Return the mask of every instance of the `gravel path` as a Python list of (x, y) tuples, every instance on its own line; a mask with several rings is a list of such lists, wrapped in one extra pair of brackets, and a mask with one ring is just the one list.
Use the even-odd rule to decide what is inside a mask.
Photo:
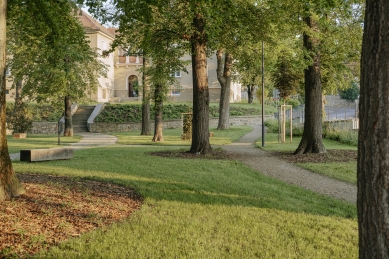
[(221, 147), (225, 150), (239, 154), (238, 159), (248, 166), (266, 175), (279, 179), (288, 183), (296, 185), (315, 192), (335, 197), (336, 198), (354, 203), (356, 203), (357, 195), (357, 189), (354, 185), (331, 178), (317, 174), (305, 169), (303, 169), (292, 164), (279, 159), (260, 149), (255, 147), (255, 141), (261, 137), (261, 125), (252, 125), (254, 129), (237, 141), (229, 145)]

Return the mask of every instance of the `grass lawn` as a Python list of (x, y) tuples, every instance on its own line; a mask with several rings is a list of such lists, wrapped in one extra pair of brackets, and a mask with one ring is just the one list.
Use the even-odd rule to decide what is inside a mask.
[(358, 250), (356, 211), (355, 205), (311, 192), (264, 176), (236, 161), (218, 160), (166, 158), (147, 155), (151, 151), (172, 149), (175, 147), (157, 146), (134, 147), (130, 146), (113, 146), (77, 150), (73, 160), (36, 163), (14, 162), (15, 172), (62, 175), (72, 177), (82, 177), (134, 187), (145, 199), (144, 205), (133, 217), (109, 227), (84, 234), (79, 238), (74, 238), (35, 256), (39, 258), (356, 258)]
[[(27, 138), (23, 139), (14, 139), (13, 136), (7, 136), (7, 141), (8, 145), (9, 153), (18, 153), (24, 149), (34, 149), (47, 148), (58, 147), (58, 135), (36, 134), (27, 134)], [(68, 145), (71, 143), (75, 143), (81, 140), (82, 137), (76, 135), (72, 137), (65, 137), (61, 136), (60, 141), (61, 145)]]
[[(139, 131), (135, 131), (119, 133), (114, 133), (114, 135), (118, 137), (118, 144), (134, 145), (138, 144), (145, 145), (162, 145), (167, 146), (171, 145), (178, 146), (190, 146), (192, 142), (181, 140), (182, 129), (167, 129), (163, 130), (164, 142), (160, 143), (152, 142), (153, 136), (141, 136)], [(234, 141), (238, 139), (253, 129), (249, 126), (232, 126), (227, 130), (218, 130), (215, 128), (211, 128), (209, 132), (213, 132), (213, 137), (210, 138), (211, 145), (220, 145), (229, 144)]]
[[(357, 164), (355, 160), (350, 162), (322, 163), (297, 163), (298, 166), (305, 168), (314, 172), (318, 173), (334, 178), (354, 184), (356, 184), (357, 180), (356, 171), (357, 173)], [(261, 148), (267, 151), (273, 151), (292, 152), (296, 150), (300, 142), (301, 137), (293, 137), (292, 143), (289, 142), (290, 138), (286, 137), (286, 143), (278, 143), (278, 134), (274, 133), (266, 133), (265, 138), (265, 147), (260, 146), (262, 145), (261, 139), (256, 142), (256, 146)], [(323, 139), (324, 146), (328, 150), (334, 149), (339, 150), (357, 150), (358, 147), (340, 143), (336, 141), (328, 139)]]
[[(258, 101), (253, 101), (253, 103), (249, 104), (246, 99), (245, 101), (241, 102), (234, 103), (230, 103), (231, 108), (232, 107), (247, 108), (252, 108), (259, 109), (261, 112), (262, 108), (262, 104)], [(277, 107), (265, 104), (264, 106), (265, 114), (273, 114), (278, 111), (277, 108)], [(210, 103), (210, 106), (219, 106), (219, 103)]]

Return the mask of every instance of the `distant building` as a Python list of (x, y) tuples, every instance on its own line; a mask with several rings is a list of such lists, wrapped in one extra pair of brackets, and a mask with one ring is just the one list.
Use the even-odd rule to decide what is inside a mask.
[[(113, 52), (99, 59), (106, 64), (108, 68), (107, 78), (102, 77), (98, 78), (99, 86), (95, 93), (90, 96), (91, 99), (100, 102), (125, 102), (135, 100), (140, 100), (141, 98), (135, 90), (137, 84), (142, 85), (142, 75), (139, 71), (143, 63), (142, 57), (138, 56), (128, 56), (124, 49), (118, 48)], [(91, 48), (97, 48), (101, 55), (103, 51), (109, 49), (115, 37), (115, 29), (105, 27), (92, 17), (83, 11), (79, 19), (85, 29), (85, 35), (89, 38)], [(177, 71), (173, 74), (181, 87), (172, 86), (167, 97), (173, 101), (182, 102), (192, 101), (193, 96), (192, 71), (192, 66), (188, 64), (187, 69), (188, 73)], [(217, 79), (216, 70), (217, 65), (216, 60), (216, 56), (208, 59), (208, 76), (210, 99), (211, 102), (218, 102), (220, 98), (220, 85)], [(231, 89), (230, 102), (239, 102), (241, 99), (241, 85), (237, 82), (231, 82)], [(14, 99), (14, 90), (11, 90), (12, 82), (8, 80), (6, 96), (8, 102)], [(190, 55), (186, 58), (190, 59)], [(9, 76), (11, 71), (8, 71)]]

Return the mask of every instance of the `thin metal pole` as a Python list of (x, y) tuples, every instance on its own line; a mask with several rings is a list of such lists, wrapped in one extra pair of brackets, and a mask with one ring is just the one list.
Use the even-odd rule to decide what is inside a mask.
[(265, 132), (264, 115), (264, 43), (262, 40), (262, 147), (265, 147)]

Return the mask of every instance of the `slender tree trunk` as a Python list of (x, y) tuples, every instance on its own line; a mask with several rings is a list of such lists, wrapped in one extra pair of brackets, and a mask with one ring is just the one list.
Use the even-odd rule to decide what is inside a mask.
[(254, 91), (254, 85), (248, 85), (247, 87), (248, 99), (248, 103), (251, 104), (253, 103)]
[(64, 136), (73, 136), (73, 127), (72, 120), (71, 105), (72, 107), (71, 97), (69, 96), (65, 96), (65, 123)]
[[(312, 52), (315, 53), (312, 58), (314, 63), (305, 70), (305, 118), (303, 135), (300, 144), (294, 154), (315, 153), (322, 153), (326, 152), (325, 148), (322, 141), (322, 90), (320, 68), (320, 55), (316, 47), (318, 45), (317, 41), (306, 34), (304, 34), (304, 46), (308, 52)], [(315, 23), (311, 17), (307, 17), (304, 19), (309, 28), (317, 29)]]
[(155, 116), (154, 123), (155, 121), (154, 132), (154, 136), (152, 140), (154, 142), (164, 142), (163, 135), (163, 122), (162, 118), (163, 114), (163, 96), (162, 85), (158, 84), (159, 85), (156, 85), (154, 98), (155, 102), (154, 110)]
[(222, 130), (229, 128), (229, 121), (230, 99), (231, 78), (232, 66), (232, 60), (233, 62), (232, 54), (226, 53), (224, 57), (224, 71), (223, 68), (223, 50), (217, 50), (217, 77), (221, 87), (220, 101), (219, 106), (219, 117), (217, 130)]
[(9, 155), (7, 143), (6, 132), (6, 81), (5, 77), (6, 67), (6, 5), (8, 1), (4, 0), (0, 2), (0, 201), (14, 197), (24, 193), (24, 189), (17, 178), (13, 169), (12, 163)]
[(145, 71), (147, 63), (146, 64), (147, 60), (145, 56), (143, 56), (143, 72), (142, 76), (143, 88), (142, 109), (142, 128), (140, 136), (141, 135), (151, 135), (151, 131), (150, 112), (150, 88), (146, 79), (146, 73)]
[(389, 44), (389, 0), (367, 0), (366, 5), (361, 64), (361, 86), (359, 108), (359, 117), (360, 121), (358, 141), (358, 164), (357, 168), (358, 184), (358, 199), (357, 203), (358, 213), (359, 241), (359, 258), (365, 259), (380, 258), (389, 258), (389, 141)]
[(206, 43), (206, 35), (204, 30), (205, 22), (201, 14), (196, 14), (193, 21), (193, 25), (196, 30), (191, 39), (192, 55), (193, 85), (193, 113), (192, 136), (192, 140), (190, 152), (204, 154), (209, 153), (212, 149), (209, 140), (209, 94), (207, 70)]

